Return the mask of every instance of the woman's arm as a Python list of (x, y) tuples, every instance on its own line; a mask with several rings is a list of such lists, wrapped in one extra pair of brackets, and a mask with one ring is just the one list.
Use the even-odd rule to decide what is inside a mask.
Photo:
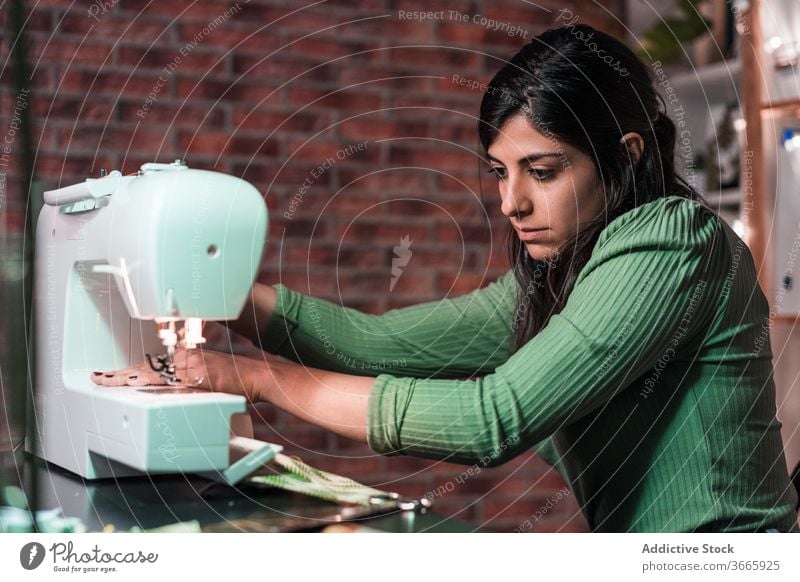
[(363, 442), (367, 441), (367, 415), (368, 401), (374, 382), (374, 377), (357, 376), (304, 367), (294, 363), (272, 362), (267, 366), (262, 364), (252, 381), (259, 401), (268, 401), (282, 409), (300, 418), (349, 438)]
[(229, 327), (251, 338), (257, 347), (312, 367), (357, 375), (375, 376), (383, 372), (416, 377), (462, 377), (490, 372), (508, 358), (511, 350), (513, 316), (517, 298), (517, 285), (511, 272), (482, 289), (460, 296), (389, 311), (382, 315), (371, 315), (292, 291), (282, 285), (272, 287), (257, 285), (240, 318)]
[(259, 330), (263, 328), (272, 316), (277, 300), (277, 292), (273, 286), (255, 282), (246, 302), (238, 319), (233, 321), (223, 322), (227, 327), (258, 345), (259, 341)]
[(633, 220), (636, 210), (615, 228), (615, 236), (606, 242), (602, 236), (589, 262), (580, 274), (564, 310), (551, 318), (547, 326), (494, 372), (477, 380), (465, 381), (405, 378), (385, 374), (376, 377), (368, 407), (368, 442), (375, 451), (385, 454), (404, 454), (467, 463), (482, 461), (487, 465), (501, 463), (603, 406), (654, 366), (670, 350), (693, 349), (716, 313), (730, 257), (719, 251), (725, 236), (717, 218), (697, 205), (673, 207), (671, 202), (648, 209), (647, 219)]

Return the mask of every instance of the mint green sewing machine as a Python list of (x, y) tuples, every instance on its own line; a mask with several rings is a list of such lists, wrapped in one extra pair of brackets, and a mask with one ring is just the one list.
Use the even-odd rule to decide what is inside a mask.
[[(198, 390), (180, 379), (173, 357), (177, 344), (190, 349), (204, 342), (202, 320), (229, 320), (238, 318), (258, 270), (267, 233), (267, 208), (259, 191), (244, 180), (221, 173), (190, 169), (178, 160), (171, 164), (146, 163), (136, 175), (124, 176), (117, 172), (43, 194), (45, 203), (37, 222), (34, 302), (37, 350), (33, 426), (26, 447), (46, 460), (89, 479), (147, 473), (200, 472), (233, 483), (273, 456), (281, 448), (253, 440), (244, 397)], [(98, 387), (90, 380), (91, 371), (121, 369), (143, 361), (146, 354), (154, 355), (153, 364), (163, 379), (161, 387)]]

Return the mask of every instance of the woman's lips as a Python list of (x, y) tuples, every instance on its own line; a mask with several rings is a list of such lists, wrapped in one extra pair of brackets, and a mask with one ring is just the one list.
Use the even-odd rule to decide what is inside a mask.
[(527, 242), (541, 240), (545, 234), (548, 229), (530, 229), (524, 230), (517, 228), (515, 228), (520, 240)]

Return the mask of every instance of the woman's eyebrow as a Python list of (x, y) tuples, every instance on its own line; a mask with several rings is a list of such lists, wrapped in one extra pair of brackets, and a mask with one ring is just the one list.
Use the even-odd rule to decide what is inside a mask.
[[(524, 166), (537, 161), (543, 158), (547, 158), (551, 157), (560, 158), (561, 154), (554, 152), (536, 152), (527, 155), (519, 159), (516, 163), (520, 166)], [(496, 158), (488, 154), (487, 153), (487, 158), (492, 161), (502, 164), (502, 162)]]

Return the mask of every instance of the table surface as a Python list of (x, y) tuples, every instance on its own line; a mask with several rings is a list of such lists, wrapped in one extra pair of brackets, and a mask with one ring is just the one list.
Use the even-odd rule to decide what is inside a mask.
[[(333, 518), (342, 507), (325, 501), (256, 484), (241, 485), (236, 488), (213, 483), (201, 477), (190, 475), (161, 475), (87, 481), (69, 472), (24, 455), (24, 488), (31, 493), (35, 469), (40, 509), (62, 508), (64, 516), (80, 518), (89, 531), (100, 531), (112, 523), (116, 531), (126, 531), (135, 526), (145, 530), (196, 519), (203, 531), (224, 532), (317, 531), (336, 522)], [(388, 532), (468, 532), (476, 529), (465, 523), (437, 515), (434, 510), (420, 513), (398, 511), (355, 521), (367, 528)]]

